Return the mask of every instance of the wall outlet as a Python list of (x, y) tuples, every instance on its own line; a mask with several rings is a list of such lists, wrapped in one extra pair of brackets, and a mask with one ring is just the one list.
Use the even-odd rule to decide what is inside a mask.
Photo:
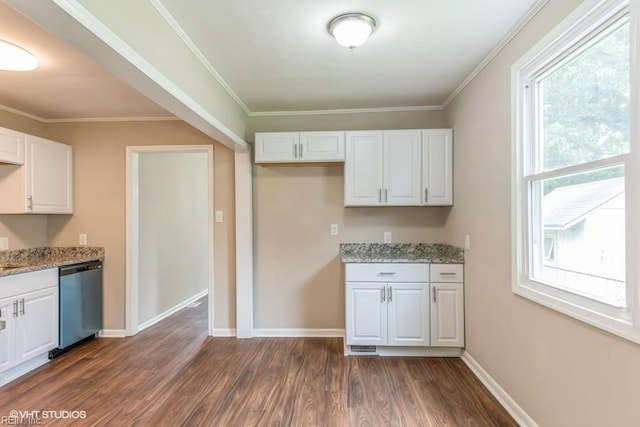
[(383, 242), (386, 243), (392, 243), (392, 235), (391, 231), (385, 231), (383, 235)]
[(466, 250), (470, 250), (470, 237), (469, 235), (465, 235), (464, 242), (464, 249)]
[(338, 224), (331, 224), (330, 229), (330, 233), (332, 236), (336, 236), (340, 233), (339, 232)]
[(80, 234), (79, 235), (79, 244), (82, 246), (86, 246), (87, 244), (87, 234), (82, 233)]
[(0, 251), (8, 250), (9, 248), (9, 241), (8, 237), (0, 237)]
[(218, 223), (222, 223), (223, 221), (223, 211), (215, 211), (215, 222)]

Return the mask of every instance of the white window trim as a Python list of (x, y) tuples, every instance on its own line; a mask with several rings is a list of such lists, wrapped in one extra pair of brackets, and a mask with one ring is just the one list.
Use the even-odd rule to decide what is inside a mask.
[[(512, 292), (518, 295), (639, 344), (640, 342), (640, 245), (640, 192), (640, 148), (638, 142), (638, 126), (640, 119), (639, 67), (640, 63), (638, 30), (640, 19), (640, 0), (585, 0), (579, 7), (513, 65), (511, 70), (512, 92)], [(618, 309), (529, 279), (528, 226), (529, 226), (525, 172), (531, 171), (532, 159), (527, 158), (523, 141), (532, 130), (526, 129), (523, 118), (526, 111), (524, 87), (528, 77), (541, 69), (542, 65), (562, 51), (562, 47), (582, 39), (616, 15), (629, 9), (631, 48), (631, 152), (614, 159), (625, 166), (626, 222), (626, 261), (627, 309)], [(610, 164), (611, 159), (592, 163)], [(539, 177), (545, 174), (535, 174)]]

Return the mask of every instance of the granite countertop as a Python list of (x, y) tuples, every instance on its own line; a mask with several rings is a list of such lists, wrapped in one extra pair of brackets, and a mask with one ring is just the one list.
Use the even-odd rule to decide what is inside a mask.
[[(0, 252), (0, 277), (41, 270), (88, 261), (97, 260), (104, 260), (104, 248), (100, 247), (45, 247), (37, 248)], [(16, 268), (1, 269), (8, 266), (20, 266)]]
[(435, 243), (408, 243), (392, 244), (370, 243), (342, 243), (340, 246), (340, 254), (342, 262), (347, 263), (439, 263), (443, 264), (454, 263), (464, 263), (464, 250), (450, 245)]

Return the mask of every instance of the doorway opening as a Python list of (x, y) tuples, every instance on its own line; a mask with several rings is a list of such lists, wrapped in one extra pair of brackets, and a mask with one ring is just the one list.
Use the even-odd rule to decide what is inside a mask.
[(208, 334), (213, 335), (213, 320), (214, 294), (213, 289), (214, 253), (214, 218), (213, 146), (134, 146), (126, 148), (127, 162), (127, 202), (126, 293), (126, 336), (133, 335), (197, 301), (207, 301)]

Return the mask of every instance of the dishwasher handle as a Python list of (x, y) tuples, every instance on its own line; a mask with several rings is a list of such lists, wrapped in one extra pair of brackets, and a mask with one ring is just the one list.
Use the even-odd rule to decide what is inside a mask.
[(83, 263), (70, 265), (68, 266), (60, 267), (59, 271), (59, 275), (63, 276), (80, 273), (86, 271), (102, 269), (103, 267), (101, 261), (91, 261)]

